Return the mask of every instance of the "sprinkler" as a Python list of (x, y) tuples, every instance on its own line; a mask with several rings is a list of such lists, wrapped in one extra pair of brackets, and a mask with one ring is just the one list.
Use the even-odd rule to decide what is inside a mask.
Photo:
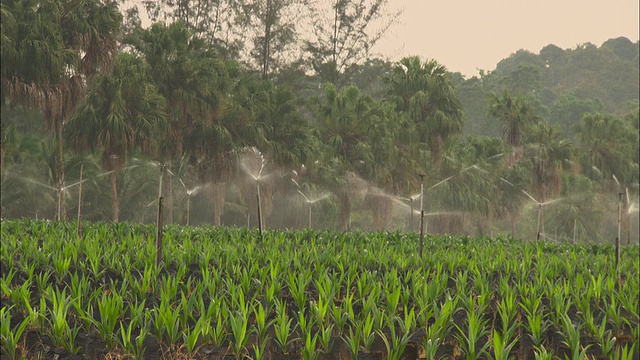
[[(543, 207), (557, 202), (563, 199), (561, 198), (554, 199), (545, 202), (541, 202), (536, 199), (530, 194), (524, 190), (521, 189), (520, 191), (535, 203), (538, 207), (536, 234), (537, 241), (539, 241), (544, 235), (541, 230), (542, 225), (544, 220), (542, 217)], [(499, 179), (515, 188), (515, 185), (503, 178), (501, 176)]]
[(256, 160), (258, 160), (260, 166), (257, 174), (254, 174), (249, 168), (246, 163), (250, 159), (244, 158), (241, 164), (241, 168), (256, 181), (257, 210), (259, 235), (262, 240), (263, 230), (263, 224), (261, 204), (260, 189), (260, 181), (262, 173), (264, 169), (265, 159), (262, 153), (258, 149), (254, 148), (250, 148), (251, 152), (256, 156)]
[(186, 192), (187, 196), (187, 208), (186, 221), (186, 225), (189, 226), (190, 222), (190, 202), (191, 196), (197, 193), (201, 187), (197, 186), (191, 189), (188, 189), (182, 179), (179, 179), (179, 180)]
[(304, 199), (308, 206), (308, 228), (311, 229), (312, 225), (312, 208), (313, 204), (329, 197), (328, 193), (314, 199), (310, 199), (301, 191), (301, 187), (300, 186), (295, 179), (291, 178), (292, 182), (296, 185), (298, 193), (303, 196)]

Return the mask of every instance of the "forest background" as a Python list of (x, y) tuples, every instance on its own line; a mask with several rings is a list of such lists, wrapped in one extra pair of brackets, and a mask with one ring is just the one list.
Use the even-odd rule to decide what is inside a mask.
[[(257, 226), (259, 198), (262, 221), (267, 228), (313, 228), (416, 231), (422, 184), (428, 233), (503, 234), (527, 238), (541, 237), (554, 241), (614, 241), (620, 218), (623, 240), (638, 241), (639, 110), (639, 43), (623, 37), (610, 39), (599, 45), (584, 43), (565, 50), (551, 43), (535, 53), (519, 49), (491, 69), (471, 78), (447, 71), (446, 64), (413, 56), (391, 62), (370, 51), (400, 16), (383, 0), (334, 0), (323, 3), (287, 0), (208, 0), (146, 1), (139, 9), (120, 2), (89, 0), (65, 1), (2, 1), (2, 117), (1, 168), (3, 218), (31, 217), (70, 220), (154, 222), (156, 218), (160, 163), (166, 170), (162, 188), (167, 223)], [(150, 26), (142, 28), (141, 17), (149, 19)]]

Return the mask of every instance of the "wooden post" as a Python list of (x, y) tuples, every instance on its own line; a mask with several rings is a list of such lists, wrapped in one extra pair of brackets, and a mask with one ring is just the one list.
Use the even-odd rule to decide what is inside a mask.
[(615, 246), (616, 248), (616, 262), (615, 262), (617, 270), (619, 274), (620, 252), (621, 228), (621, 223), (622, 207), (623, 195), (621, 191), (617, 194), (619, 195), (618, 212), (618, 220), (617, 222), (618, 228)]
[(420, 224), (419, 247), (419, 257), (422, 258), (423, 250), (424, 227), (424, 179), (425, 175), (424, 174), (420, 174), (421, 188), (420, 217)]
[(257, 190), (257, 216), (258, 218), (259, 236), (261, 240), (263, 235), (262, 226), (261, 203), (260, 196), (260, 191), (259, 180), (260, 179), (256, 180)]
[(82, 198), (82, 193), (83, 171), (83, 164), (81, 164), (80, 175), (79, 186), (78, 201), (78, 205), (77, 226), (77, 234), (80, 239), (82, 236), (81, 212)]
[(541, 216), (542, 207), (542, 203), (539, 203), (538, 215), (537, 226), (537, 241), (539, 241), (541, 236), (540, 230)]
[(163, 227), (163, 199), (162, 192), (164, 169), (164, 164), (160, 164), (160, 175), (159, 184), (158, 201), (157, 224), (156, 251), (156, 264), (157, 266), (161, 263), (162, 259), (162, 249)]

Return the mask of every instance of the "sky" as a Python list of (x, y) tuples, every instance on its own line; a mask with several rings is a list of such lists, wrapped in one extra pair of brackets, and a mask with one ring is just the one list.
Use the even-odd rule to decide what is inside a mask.
[(446, 66), (449, 71), (460, 72), (467, 77), (478, 75), (478, 69), (493, 71), (498, 62), (521, 48), (538, 54), (545, 45), (553, 44), (567, 50), (588, 42), (599, 46), (608, 39), (623, 36), (634, 42), (639, 40), (639, 0), (439, 0), (389, 0), (389, 9), (403, 10), (397, 23), (390, 28), (388, 33), (372, 50), (393, 61), (405, 56), (418, 55), (425, 59), (433, 59)]

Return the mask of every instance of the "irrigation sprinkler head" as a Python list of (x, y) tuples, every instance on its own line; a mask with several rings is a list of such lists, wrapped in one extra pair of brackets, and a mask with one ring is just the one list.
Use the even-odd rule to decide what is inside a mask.
[(189, 197), (197, 193), (201, 188), (200, 186), (196, 186), (195, 188), (191, 189), (187, 189), (186, 192)]

